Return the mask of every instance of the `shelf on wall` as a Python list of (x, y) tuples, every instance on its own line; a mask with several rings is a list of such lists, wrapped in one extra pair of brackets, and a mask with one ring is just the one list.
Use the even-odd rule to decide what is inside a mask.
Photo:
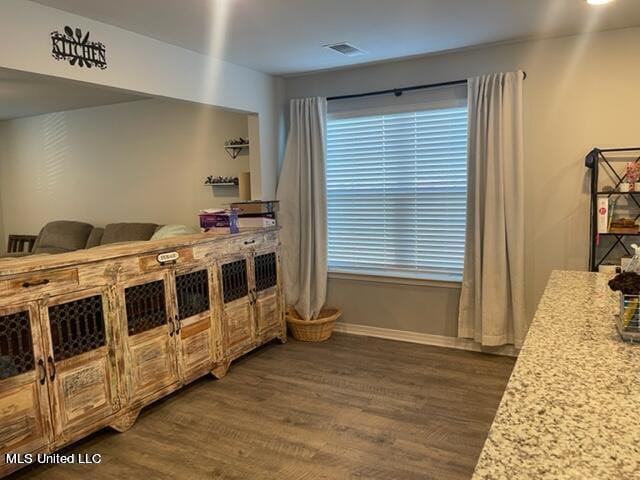
[(224, 148), (227, 152), (233, 159), (237, 158), (237, 157), (243, 149), (248, 148), (249, 148), (250, 144), (239, 144), (237, 145), (225, 145)]
[(210, 184), (205, 183), (204, 186), (209, 186), (213, 187), (218, 186), (238, 186), (238, 184), (236, 183), (208, 183)]

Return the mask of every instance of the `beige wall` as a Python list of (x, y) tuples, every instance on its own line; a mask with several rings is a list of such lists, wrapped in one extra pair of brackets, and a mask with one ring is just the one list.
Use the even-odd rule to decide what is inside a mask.
[[(283, 88), (281, 79), (172, 45), (110, 25), (24, 0), (2, 0), (2, 13), (0, 17), (0, 30), (6, 38), (20, 39), (9, 47), (0, 49), (0, 67), (61, 77), (147, 94), (156, 97), (166, 97), (185, 100), (258, 114), (259, 136), (252, 139), (259, 142), (260, 158), (256, 160), (260, 167), (255, 176), (254, 192), (257, 198), (273, 198), (275, 194), (277, 163), (280, 147), (278, 140)], [(62, 29), (66, 24), (91, 32), (91, 38), (106, 44), (108, 68), (104, 70), (80, 68), (51, 58), (50, 31)], [(220, 47), (212, 43), (212, 50)]]
[(248, 135), (247, 115), (180, 101), (152, 99), (50, 114), (0, 122), (0, 220), (0, 227), (6, 233), (36, 233), (45, 222), (57, 219), (81, 220), (97, 225), (120, 221), (142, 221), (196, 225), (198, 209), (218, 207), (237, 199), (238, 190), (232, 187), (207, 188), (203, 184), (207, 175), (237, 175), (241, 171), (249, 171), (249, 155), (242, 155), (233, 161), (225, 152), (223, 146), (226, 139)]
[[(640, 91), (637, 84), (640, 73), (640, 27), (586, 35), (489, 47), (410, 60), (290, 78), (286, 80), (286, 97), (327, 96), (461, 79), (480, 74), (523, 69), (528, 75), (525, 85), (526, 237), (526, 272), (527, 312), (532, 316), (552, 269), (570, 269), (583, 270), (587, 268), (589, 208), (584, 155), (593, 147), (637, 146), (640, 141)], [(441, 292), (430, 287), (411, 288), (408, 292), (396, 287), (332, 279), (329, 285), (329, 302), (344, 308), (346, 322), (395, 328), (400, 322), (407, 330), (446, 335), (456, 334), (457, 302), (437, 300)], [(398, 319), (392, 310), (381, 308), (380, 304), (401, 306), (398, 311), (411, 318)]]
[(444, 312), (456, 312), (459, 299), (459, 289), (448, 287), (426, 287), (414, 284), (386, 283), (339, 278), (331, 278), (328, 285), (328, 304), (341, 307), (342, 315), (341, 321), (374, 327), (450, 336), (457, 336), (457, 322)]

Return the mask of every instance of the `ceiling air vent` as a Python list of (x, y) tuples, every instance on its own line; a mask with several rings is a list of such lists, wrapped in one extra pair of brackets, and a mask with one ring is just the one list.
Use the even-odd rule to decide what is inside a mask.
[(341, 54), (349, 57), (362, 55), (366, 54), (366, 52), (346, 42), (339, 43), (328, 45), (324, 45), (324, 48), (327, 48)]

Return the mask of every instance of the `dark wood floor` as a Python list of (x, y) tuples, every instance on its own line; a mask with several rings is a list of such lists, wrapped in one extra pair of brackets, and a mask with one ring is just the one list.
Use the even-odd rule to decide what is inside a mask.
[(146, 479), (312, 480), (361, 479), (407, 480), (412, 479), (468, 479), (471, 475), (514, 363), (510, 358), (347, 335), (336, 335), (325, 344), (309, 344), (292, 341), (285, 345), (271, 344), (238, 361), (223, 380), (203, 379), (145, 410), (132, 429), (123, 434), (105, 430), (66, 449), (66, 453), (100, 453), (104, 461), (98, 466), (77, 465), (35, 466), (18, 473), (14, 478), (55, 480)]

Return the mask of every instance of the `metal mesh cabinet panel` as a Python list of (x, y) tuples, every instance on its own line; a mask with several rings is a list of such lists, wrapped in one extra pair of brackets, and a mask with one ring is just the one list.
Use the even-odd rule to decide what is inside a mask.
[(105, 329), (102, 296), (97, 295), (48, 307), (48, 310), (54, 356), (57, 361), (73, 357), (86, 352), (94, 350), (105, 345)]
[(276, 253), (268, 253), (266, 254), (258, 255), (254, 257), (254, 265), (256, 289), (259, 292), (275, 286), (277, 283), (277, 274)]
[(140, 285), (129, 287), (125, 289), (125, 299), (128, 330), (128, 335), (135, 335), (163, 325), (167, 323), (165, 288), (163, 280), (159, 280)]
[(191, 273), (176, 276), (176, 288), (178, 304), (178, 311), (179, 319), (181, 320), (209, 310), (210, 305), (209, 300), (209, 291), (208, 270), (202, 270)]
[(248, 292), (247, 275), (247, 267), (245, 259), (223, 264), (221, 267), (223, 290), (223, 295), (224, 303), (228, 303), (243, 297), (247, 296)]
[(31, 333), (30, 320), (30, 316), (28, 311), (22, 311), (16, 313), (0, 316), (0, 379), (3, 379), (22, 374), (34, 369), (34, 357)]

